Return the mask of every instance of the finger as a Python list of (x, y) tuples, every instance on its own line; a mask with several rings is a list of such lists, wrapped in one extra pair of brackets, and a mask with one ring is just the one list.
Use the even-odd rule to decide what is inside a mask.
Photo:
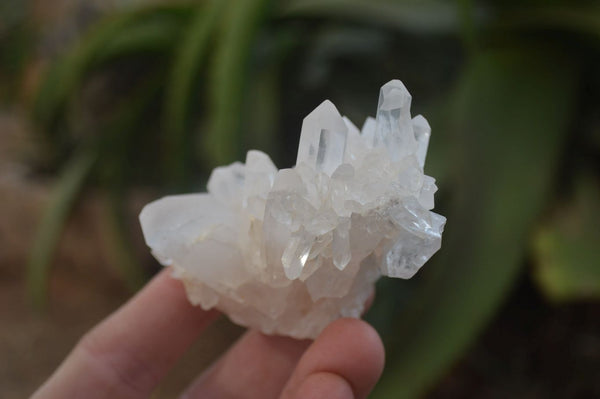
[(329, 372), (316, 372), (309, 375), (298, 388), (293, 397), (298, 398), (325, 399), (352, 399), (355, 397), (351, 386), (343, 377), (337, 374)]
[(365, 398), (374, 386), (383, 371), (384, 359), (384, 349), (380, 338), (375, 330), (367, 323), (358, 319), (340, 319), (328, 326), (302, 356), (297, 367), (283, 391), (282, 398), (286, 399), (305, 398), (331, 398), (358, 399)]
[(217, 316), (217, 312), (207, 312), (190, 304), (187, 299), (181, 282), (171, 278), (165, 269), (141, 291), (125, 305), (83, 337), (71, 353), (55, 373), (39, 390), (33, 397), (53, 398), (82, 397), (91, 398), (148, 397), (154, 388), (168, 371), (198, 336), (201, 331)]
[(219, 399), (236, 398), (262, 398), (266, 399), (277, 398), (306, 348), (310, 345), (311, 341), (305, 340), (301, 341), (286, 337), (274, 336), (267, 336), (255, 330), (248, 332), (214, 365), (196, 380), (191, 385), (182, 397), (187, 398)]

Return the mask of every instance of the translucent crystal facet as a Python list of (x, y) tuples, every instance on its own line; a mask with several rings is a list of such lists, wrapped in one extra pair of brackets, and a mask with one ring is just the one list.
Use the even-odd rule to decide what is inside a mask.
[(386, 148), (392, 161), (397, 161), (408, 155), (415, 153), (416, 146), (416, 142), (410, 115), (411, 96), (402, 82), (398, 80), (392, 80), (384, 85), (380, 91), (375, 132), (373, 139), (373, 147), (377, 146)]
[(431, 130), (425, 118), (420, 115), (410, 119), (411, 96), (401, 81), (393, 80), (381, 88), (376, 118), (368, 118), (360, 131), (347, 117), (342, 117), (331, 102), (325, 101), (304, 119), (295, 168), (278, 170), (267, 155), (259, 151), (249, 151), (244, 164), (238, 162), (213, 170), (208, 183), (208, 193), (166, 197), (147, 205), (139, 216), (147, 243), (160, 263), (173, 267), (174, 277), (183, 280), (190, 301), (206, 309), (216, 308), (224, 312), (236, 323), (258, 329), (269, 334), (279, 334), (302, 338), (313, 338), (330, 322), (340, 317), (360, 317), (366, 300), (373, 291), (375, 281), (382, 275), (410, 279), (440, 247), (445, 218), (431, 211), (434, 207), (435, 179), (422, 174)]
[(412, 123), (415, 139), (417, 143), (417, 149), (415, 155), (422, 169), (424, 167), (428, 146), (431, 130), (430, 126), (426, 119), (422, 115), (418, 115), (413, 118)]
[(307, 116), (305, 118), (303, 122), (297, 159), (297, 164), (304, 162), (317, 171), (323, 172), (329, 175), (343, 162), (346, 139), (348, 129), (344, 121), (334, 105), (330, 101), (326, 100)]

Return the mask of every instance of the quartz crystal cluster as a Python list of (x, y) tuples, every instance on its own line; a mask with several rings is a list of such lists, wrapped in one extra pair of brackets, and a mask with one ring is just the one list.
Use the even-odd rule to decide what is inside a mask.
[(207, 309), (214, 307), (224, 312), (236, 323), (259, 329), (268, 334), (278, 334), (301, 338), (313, 338), (330, 322), (341, 317), (360, 317), (375, 282), (381, 275), (410, 279), (439, 248), (445, 218), (431, 211), (434, 205), (435, 179), (422, 173), (430, 134), (430, 126), (423, 116), (410, 116), (411, 96), (402, 82), (393, 79), (381, 88), (376, 118), (368, 118), (360, 130), (329, 101), (325, 101), (305, 118), (302, 126), (296, 167), (278, 170), (269, 157), (260, 151), (249, 151), (245, 162), (216, 168), (210, 176), (207, 193), (165, 197), (147, 205), (140, 216), (144, 236), (155, 257), (164, 265), (173, 265), (175, 277), (183, 281), (190, 301)]

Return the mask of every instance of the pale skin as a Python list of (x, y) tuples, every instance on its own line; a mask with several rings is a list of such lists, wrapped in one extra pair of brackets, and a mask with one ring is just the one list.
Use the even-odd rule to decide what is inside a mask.
[[(32, 398), (87, 398), (91, 399), (112, 398), (148, 398), (175, 363), (197, 339), (201, 339), (202, 331), (218, 317), (218, 313), (189, 305), (181, 282), (171, 278), (166, 270), (156, 276), (151, 282), (127, 303), (85, 335), (47, 382), (38, 389)], [(254, 330), (248, 331), (208, 369), (199, 375), (182, 393), (181, 398), (218, 398), (267, 399), (272, 398), (291, 399), (300, 398), (357, 399), (366, 398), (381, 375), (384, 363), (384, 348), (376, 331), (364, 321), (355, 319), (340, 319), (331, 324), (313, 341), (264, 335)]]

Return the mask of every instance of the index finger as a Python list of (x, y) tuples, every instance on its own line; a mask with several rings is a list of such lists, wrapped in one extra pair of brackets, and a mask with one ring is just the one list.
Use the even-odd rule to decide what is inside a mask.
[(50, 379), (35, 393), (33, 397), (56, 398), (72, 397), (107, 398), (126, 397), (131, 398), (148, 397), (155, 387), (198, 336), (216, 317), (218, 313), (214, 311), (205, 311), (198, 307), (192, 306), (187, 299), (181, 282), (169, 277), (165, 269), (125, 305), (84, 336)]

